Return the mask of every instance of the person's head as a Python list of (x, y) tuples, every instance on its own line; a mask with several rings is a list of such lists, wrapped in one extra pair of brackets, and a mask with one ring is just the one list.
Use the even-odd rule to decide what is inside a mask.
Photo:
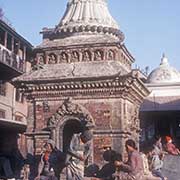
[(167, 143), (172, 143), (172, 138), (170, 136), (166, 136), (165, 138)]
[(84, 130), (81, 134), (80, 136), (81, 140), (83, 143), (87, 143), (89, 141), (93, 138), (93, 134), (91, 130)]
[(157, 142), (161, 142), (162, 139), (160, 135), (156, 135), (155, 138), (156, 143)]
[(156, 154), (158, 153), (156, 149), (155, 150), (154, 146), (149, 146), (148, 148), (147, 157), (151, 157)]
[(55, 142), (52, 140), (50, 139), (45, 143), (44, 147), (46, 152), (50, 152), (49, 153), (53, 151), (55, 147)]
[(136, 146), (135, 141), (131, 139), (130, 139), (126, 141), (125, 144), (125, 145), (127, 152), (132, 152), (137, 149)]

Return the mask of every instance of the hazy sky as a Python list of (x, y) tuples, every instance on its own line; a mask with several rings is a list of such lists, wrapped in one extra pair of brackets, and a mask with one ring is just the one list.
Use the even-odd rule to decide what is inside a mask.
[[(148, 65), (152, 69), (158, 66), (163, 52), (165, 53), (169, 60), (170, 64), (180, 70), (180, 0), (109, 0), (108, 3), (110, 12), (119, 25), (121, 30), (125, 35), (125, 43), (127, 47), (136, 60), (135, 64), (143, 68)], [(0, 5), (4, 10), (6, 16), (11, 22), (15, 29), (19, 33), (32, 43), (35, 46), (41, 43), (41, 36), (39, 33), (43, 27), (53, 27), (58, 24), (65, 10), (67, 0), (0, 0)]]

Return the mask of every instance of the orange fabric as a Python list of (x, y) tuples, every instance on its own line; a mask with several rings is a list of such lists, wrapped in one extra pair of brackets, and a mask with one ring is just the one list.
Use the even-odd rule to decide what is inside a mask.
[(49, 159), (50, 152), (49, 154), (49, 152), (45, 152), (44, 159), (46, 161), (50, 160)]

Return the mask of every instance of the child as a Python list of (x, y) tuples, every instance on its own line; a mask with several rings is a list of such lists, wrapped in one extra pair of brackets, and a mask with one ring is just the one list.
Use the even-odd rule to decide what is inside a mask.
[(167, 180), (167, 178), (163, 176), (161, 169), (162, 169), (163, 165), (163, 157), (162, 155), (160, 159), (160, 157), (156, 150), (154, 149), (153, 148), (151, 155), (151, 160), (150, 167), (152, 171), (152, 174), (157, 177), (159, 177), (163, 180)]

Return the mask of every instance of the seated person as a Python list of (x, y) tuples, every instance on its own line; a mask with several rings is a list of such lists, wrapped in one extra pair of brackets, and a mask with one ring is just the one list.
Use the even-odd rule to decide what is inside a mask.
[(180, 153), (179, 149), (177, 148), (176, 147), (172, 142), (172, 138), (170, 136), (166, 136), (166, 146), (165, 144), (166, 150), (167, 152), (172, 155), (179, 155)]
[(152, 174), (157, 177), (162, 178), (160, 179), (165, 180), (167, 179), (163, 174), (161, 170), (163, 166), (163, 158), (164, 156), (157, 154), (159, 153), (155, 150), (157, 149), (153, 149), (150, 156), (151, 156), (150, 169), (152, 170)]
[(149, 163), (149, 159), (151, 155), (151, 151), (153, 150), (153, 146), (152, 148), (149, 148), (143, 151), (145, 152), (141, 153), (141, 156), (143, 160), (144, 174), (144, 179), (147, 180), (160, 180), (160, 178), (154, 176), (150, 170)]
[(114, 178), (113, 175), (116, 171), (116, 169), (115, 162), (118, 161), (122, 161), (122, 155), (113, 150), (110, 149), (110, 150), (105, 151), (103, 154), (103, 156), (104, 160), (108, 162), (109, 163), (107, 163), (101, 168), (97, 174), (97, 177), (102, 179), (105, 180), (114, 180), (115, 176)]
[(123, 161), (115, 161), (115, 165), (118, 171), (117, 172), (114, 176), (116, 179), (117, 180), (144, 180), (143, 169), (143, 162), (142, 158), (140, 154), (137, 150), (136, 146), (135, 141), (134, 141), (130, 139), (128, 140), (127, 140), (125, 144), (128, 155), (128, 162), (126, 163), (121, 162)]

